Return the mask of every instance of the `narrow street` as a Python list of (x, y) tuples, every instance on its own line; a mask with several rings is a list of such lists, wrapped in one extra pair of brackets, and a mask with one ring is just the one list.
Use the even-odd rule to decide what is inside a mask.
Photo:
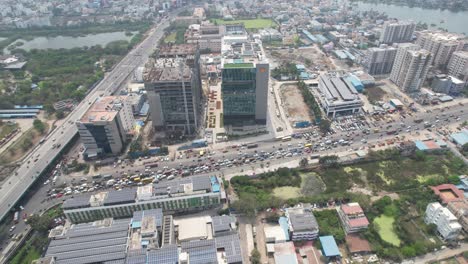
[(415, 258), (414, 262), (412, 263), (417, 264), (421, 264), (428, 263), (433, 261), (437, 261), (449, 258), (457, 255), (462, 253), (466, 251), (468, 251), (468, 245), (467, 243), (463, 243), (460, 247), (454, 249), (450, 249), (448, 248), (438, 251), (431, 253), (429, 253), (420, 257)]

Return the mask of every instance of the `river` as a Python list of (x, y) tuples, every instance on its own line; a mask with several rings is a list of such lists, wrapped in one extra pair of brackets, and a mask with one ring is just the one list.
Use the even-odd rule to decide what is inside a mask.
[[(48, 37), (37, 37), (29, 41), (24, 40), (20, 39), (9, 45), (9, 46), (13, 45), (19, 41), (25, 43), (17, 48), (23, 49), (28, 51), (32, 49), (58, 49), (63, 48), (67, 49), (71, 48), (88, 46), (89, 47), (93, 46), (98, 45), (104, 46), (111, 42), (121, 40), (130, 40), (135, 32), (133, 32), (132, 36), (128, 36), (123, 32), (113, 32), (94, 34), (77, 37), (66, 36)], [(3, 53), (8, 53), (7, 47), (5, 48)]]
[[(468, 11), (452, 12), (448, 10), (430, 9), (425, 9), (417, 7), (400, 6), (394, 5), (380, 4), (360, 2), (353, 2), (357, 5), (352, 6), (354, 10), (363, 11), (367, 11), (372, 10), (386, 13), (391, 18), (396, 18), (400, 20), (405, 20), (410, 19), (416, 22), (423, 22), (429, 24), (427, 25), (436, 24), (435, 28), (441, 27), (451, 32), (462, 33), (468, 35)], [(441, 21), (445, 21), (442, 24)]]

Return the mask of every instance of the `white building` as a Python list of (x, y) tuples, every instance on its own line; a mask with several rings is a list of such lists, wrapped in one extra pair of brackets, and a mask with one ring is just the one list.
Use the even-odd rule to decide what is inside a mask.
[(464, 82), (452, 76), (450, 76), (442, 74), (443, 75), (437, 75), (433, 78), (432, 82), (431, 87), (434, 92), (441, 93), (457, 95), (461, 93), (463, 91), (465, 84)]
[(427, 224), (433, 224), (437, 225), (437, 230), (441, 237), (446, 240), (450, 240), (456, 238), (461, 231), (462, 227), (458, 222), (456, 217), (446, 208), (442, 206), (439, 202), (438, 202), (428, 204), (425, 215), (425, 219), (424, 219)]
[(98, 98), (94, 103), (82, 117), (79, 121), (76, 122), (80, 136), (85, 148), (85, 157), (89, 158), (104, 154), (119, 154), (122, 150), (128, 138), (132, 131), (135, 122), (133, 116), (132, 109), (127, 96), (109, 96)]
[(407, 42), (411, 41), (414, 31), (416, 27), (415, 23), (411, 21), (403, 21), (399, 22), (387, 22), (385, 23), (380, 36), (380, 43), (396, 43)]
[(377, 48), (368, 48), (368, 54), (365, 60), (364, 65), (368, 73), (372, 75), (377, 75), (388, 74), (391, 72), (396, 55), (397, 49), (393, 47), (389, 47), (385, 44)]
[(448, 65), (448, 74), (457, 78), (465, 82), (465, 83), (468, 82), (468, 51), (457, 51), (453, 53)]
[(430, 67), (432, 59), (431, 53), (426, 50), (420, 49), (417, 45), (409, 43), (405, 43), (398, 46), (398, 49), (393, 67), (390, 76), (390, 80), (396, 84), (402, 90), (410, 93), (419, 91), (424, 82)]
[(444, 32), (422, 31), (424, 32), (419, 33), (416, 43), (418, 45), (422, 48), (432, 53), (433, 59), (432, 64), (437, 67), (446, 67), (452, 55), (456, 51), (464, 50), (463, 49), (465, 45), (464, 35), (457, 34)]
[(338, 73), (331, 72), (320, 76), (319, 83), (318, 87), (321, 93), (320, 101), (323, 108), (328, 116), (332, 115), (333, 119), (337, 114), (342, 115), (358, 113), (360, 110), (363, 104), (359, 96), (357, 91), (352, 84), (348, 79), (344, 77), (339, 75)]

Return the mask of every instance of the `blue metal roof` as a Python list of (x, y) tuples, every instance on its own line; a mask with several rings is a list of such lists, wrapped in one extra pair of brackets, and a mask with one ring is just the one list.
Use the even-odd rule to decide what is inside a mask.
[(210, 177), (212, 188), (212, 192), (214, 193), (216, 193), (220, 192), (220, 185), (217, 178), (215, 177), (217, 176), (212, 176)]
[(428, 150), (427, 146), (424, 144), (425, 143), (419, 140), (418, 140), (416, 141), (415, 142), (416, 148), (419, 150), (423, 151)]
[(320, 236), (319, 239), (321, 243), (323, 252), (323, 254), (327, 257), (341, 256), (341, 255), (335, 240), (333, 237), (334, 236)]
[(455, 143), (459, 145), (463, 145), (467, 143), (468, 143), (468, 131), (464, 130), (464, 131), (457, 133), (452, 134), (451, 137)]
[(289, 233), (289, 227), (287, 218), (283, 216), (284, 217), (280, 217), (278, 222), (279, 222), (280, 227), (282, 228), (285, 234), (285, 236), (287, 239), (288, 242), (290, 240)]

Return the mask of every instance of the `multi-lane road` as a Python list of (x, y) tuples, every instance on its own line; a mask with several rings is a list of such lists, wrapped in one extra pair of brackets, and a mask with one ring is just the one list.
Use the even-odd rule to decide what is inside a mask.
[(91, 104), (101, 96), (111, 95), (120, 88), (136, 68), (143, 65), (152, 53), (159, 40), (163, 35), (163, 31), (169, 24), (169, 19), (161, 21), (157, 26), (148, 32), (148, 36), (137, 46), (131, 51), (114, 67), (112, 71), (106, 74), (104, 78), (86, 97), (65, 119), (62, 125), (53, 130), (42, 144), (35, 148), (22, 162), (19, 168), (8, 179), (4, 181), (0, 188), (0, 221), (4, 218), (36, 180), (51, 164), (55, 158), (59, 156), (61, 152), (66, 146), (78, 133), (75, 123), (89, 108)]

